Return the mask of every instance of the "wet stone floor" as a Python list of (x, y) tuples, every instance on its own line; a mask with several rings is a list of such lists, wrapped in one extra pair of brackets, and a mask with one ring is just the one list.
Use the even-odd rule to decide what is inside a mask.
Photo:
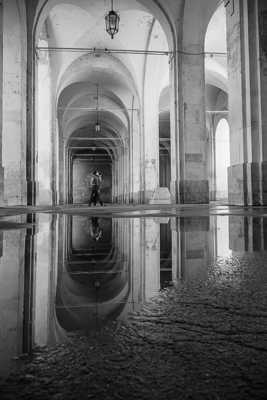
[[(20, 276), (12, 293), (8, 276), (1, 272), (1, 288), (5, 287), (3, 281), (9, 286), (0, 296), (1, 315), (7, 323), (1, 330), (1, 375), (0, 400), (23, 399), (197, 399), (267, 399), (267, 222), (265, 217), (226, 216), (163, 218), (88, 218), (84, 216), (73, 216), (41, 214), (35, 218), (20, 216), (10, 221), (10, 227), (4, 222), (1, 268), (7, 268), (12, 260), (14, 272)], [(14, 253), (7, 255), (19, 242), (25, 246), (15, 258)]]

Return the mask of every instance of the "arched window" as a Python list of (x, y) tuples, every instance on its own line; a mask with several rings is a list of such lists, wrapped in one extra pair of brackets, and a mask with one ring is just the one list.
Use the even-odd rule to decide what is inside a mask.
[(221, 119), (218, 124), (216, 129), (215, 136), (215, 143), (216, 173), (216, 199), (228, 199), (228, 185), (227, 170), (230, 165), (230, 150), (229, 129), (229, 125), (226, 119)]

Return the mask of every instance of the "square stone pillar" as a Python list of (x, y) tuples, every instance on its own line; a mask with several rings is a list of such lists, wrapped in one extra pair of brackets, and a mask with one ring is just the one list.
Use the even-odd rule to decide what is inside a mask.
[(230, 152), (231, 156), (231, 165), (228, 170), (229, 184), (229, 204), (246, 205), (267, 205), (267, 137), (266, 133), (267, 125), (267, 7), (266, 0), (236, 0), (235, 8), (227, 7), (227, 31), (228, 53), (229, 97)]
[(4, 197), (4, 169), (2, 165), (2, 137), (3, 123), (2, 119), (3, 115), (3, 102), (2, 98), (3, 84), (3, 61), (2, 63), (3, 57), (3, 6), (1, 1), (0, 3), (0, 61), (1, 59), (0, 66), (0, 88), (1, 92), (0, 101), (0, 205), (3, 205)]
[(182, 203), (209, 203), (209, 189), (208, 158), (208, 139), (206, 127), (205, 106), (205, 89), (204, 66), (204, 59), (203, 50), (200, 45), (189, 45), (184, 50), (181, 62), (182, 67), (181, 88), (183, 101), (180, 112), (182, 136), (179, 149), (181, 162), (180, 181), (180, 198)]
[(0, 168), (0, 205), (4, 205), (4, 169), (1, 165)]

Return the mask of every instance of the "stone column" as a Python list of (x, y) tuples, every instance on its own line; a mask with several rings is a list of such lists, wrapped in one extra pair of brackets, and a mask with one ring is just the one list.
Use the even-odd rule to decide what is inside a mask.
[(55, 114), (56, 114), (56, 111), (53, 107), (52, 112), (52, 119), (51, 140), (52, 145), (51, 154), (52, 159), (51, 166), (51, 179), (52, 201), (52, 205), (56, 205), (58, 202), (59, 185), (58, 174), (58, 167), (59, 169), (58, 160), (58, 141), (59, 137), (58, 120)]
[(117, 172), (117, 157), (114, 157), (113, 163), (112, 166), (112, 201), (113, 203), (116, 202), (117, 192), (117, 186), (116, 182)]
[[(26, 122), (26, 170), (27, 192), (27, 205), (35, 205), (36, 201), (36, 191), (37, 185), (36, 178), (36, 161), (37, 159), (35, 129), (35, 76), (36, 62), (34, 46), (35, 41), (33, 37), (33, 29), (29, 29), (27, 33), (27, 99)], [(33, 25), (35, 14), (35, 6), (32, 1), (26, 2), (27, 24), (29, 27)]]
[(157, 57), (146, 56), (144, 80), (143, 93), (144, 98), (143, 103), (143, 115), (144, 155), (145, 193), (145, 202), (149, 202), (156, 188), (159, 187), (159, 120), (158, 116), (159, 112), (159, 108), (160, 88), (158, 83), (160, 79), (158, 69), (161, 64), (161, 59)]
[(181, 163), (180, 180), (180, 199), (182, 203), (209, 203), (208, 160), (207, 154), (208, 150), (208, 140), (206, 127), (205, 106), (205, 87), (203, 46), (199, 44), (185, 43), (181, 57), (181, 64), (180, 93), (181, 97), (180, 116), (181, 125), (180, 144), (179, 151)]
[(158, 102), (152, 90), (151, 90), (149, 98), (146, 99), (145, 110), (145, 122), (144, 126), (145, 148), (145, 170), (144, 168), (145, 176), (145, 202), (147, 202), (151, 199), (153, 194), (155, 190), (159, 185), (159, 132), (158, 109)]
[(170, 191), (172, 203), (176, 203), (180, 201), (179, 186), (180, 167), (179, 144), (179, 123), (178, 100), (178, 92), (177, 61), (177, 57), (173, 57), (169, 59), (170, 65), (170, 127), (170, 150), (171, 170), (171, 174)]
[(132, 110), (132, 125), (131, 129), (132, 137), (132, 160), (130, 168), (131, 168), (132, 182), (132, 200), (134, 204), (140, 203), (141, 180), (141, 152), (140, 131), (140, 127), (139, 112), (136, 110)]
[[(254, 1), (248, 0), (248, 15), (249, 47), (250, 55), (249, 59), (252, 64), (250, 68), (251, 112), (251, 128), (252, 150), (252, 162), (249, 191), (250, 195), (248, 201), (249, 204), (258, 204), (267, 205), (267, 114), (267, 6), (266, 1), (262, 0)], [(259, 42), (259, 48), (254, 44)]]
[(227, 8), (227, 29), (229, 85), (229, 114), (231, 165), (228, 172), (229, 184), (229, 200), (231, 204), (250, 205), (267, 205), (267, 140), (266, 136), (267, 118), (267, 37), (267, 5), (265, 0), (238, 0), (233, 4), (232, 0)]
[(122, 149), (120, 149), (118, 160), (117, 180), (118, 190), (117, 202), (120, 203), (121, 203), (122, 190), (123, 180), (123, 172), (122, 161), (123, 163), (122, 157), (123, 159)]
[(228, 174), (229, 200), (230, 204), (246, 204), (247, 183), (246, 174), (247, 144), (245, 138), (245, 109), (244, 105), (246, 100), (243, 98), (244, 90), (245, 73), (243, 39), (243, 14), (242, 5), (240, 0), (235, 1), (233, 9), (233, 1), (231, 0), (226, 8), (227, 22), (227, 36), (228, 58), (229, 99), (229, 113), (230, 135), (230, 161), (231, 165), (228, 170)]
[(3, 124), (2, 120), (3, 114), (3, 99), (2, 101), (3, 95), (3, 5), (1, 0), (0, 5), (0, 89), (1, 93), (0, 98), (0, 205), (3, 205), (4, 197), (4, 169), (2, 165), (2, 132)]
[(3, 112), (2, 117), (2, 163), (4, 167), (4, 185), (5, 191), (4, 195), (6, 204), (11, 205), (25, 204), (26, 200), (26, 161), (25, 157), (26, 137), (26, 28), (22, 10), (19, 5), (20, 4), (14, 0), (3, 1), (3, 27), (2, 31), (3, 45), (3, 87), (2, 96), (3, 100), (2, 107)]
[(59, 141), (58, 151), (59, 153), (58, 157), (59, 167), (59, 200), (58, 204), (63, 204), (67, 201), (66, 190), (66, 186), (67, 175), (66, 177), (68, 164), (67, 149), (67, 144), (63, 137), (60, 134)]
[[(36, 71), (36, 130), (38, 153), (38, 190), (36, 202), (39, 205), (47, 205), (52, 203), (52, 160), (53, 156), (52, 151), (52, 142), (53, 138), (52, 131), (52, 108), (51, 83), (51, 71), (49, 57), (49, 52), (39, 52), (37, 60)], [(39, 41), (39, 45), (47, 48), (48, 44), (47, 39), (43, 39)]]
[(125, 175), (124, 190), (123, 203), (129, 204), (130, 194), (131, 187), (130, 182), (130, 163), (131, 161), (129, 144), (127, 141), (127, 146), (125, 150), (124, 159), (124, 167)]
[(73, 204), (73, 157), (72, 153), (70, 149), (68, 149), (68, 191), (67, 196), (68, 198), (66, 203)]

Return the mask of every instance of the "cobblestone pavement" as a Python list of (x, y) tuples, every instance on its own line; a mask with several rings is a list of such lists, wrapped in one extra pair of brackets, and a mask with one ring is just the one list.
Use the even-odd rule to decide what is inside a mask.
[(127, 322), (119, 324), (112, 323), (104, 329), (95, 332), (89, 337), (73, 335), (68, 343), (49, 348), (36, 349), (33, 357), (22, 361), (20, 367), (13, 373), (2, 387), (0, 394), (1, 400), (16, 399), (64, 400), (69, 399), (195, 399), (234, 400), (241, 399), (254, 400), (267, 398), (267, 260), (267, 255), (264, 251), (256, 253), (237, 254), (232, 258), (220, 258), (208, 266), (208, 279), (182, 282), (161, 292), (154, 300), (144, 305), (141, 311), (131, 315)]

